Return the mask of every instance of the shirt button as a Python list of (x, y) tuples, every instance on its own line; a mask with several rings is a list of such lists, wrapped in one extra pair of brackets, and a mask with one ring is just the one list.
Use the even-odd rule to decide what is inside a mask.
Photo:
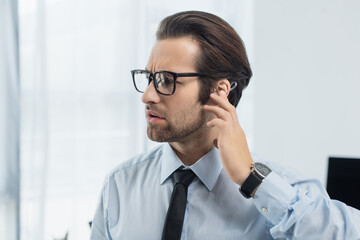
[(267, 214), (268, 213), (268, 209), (264, 207), (261, 209), (261, 210), (263, 214)]

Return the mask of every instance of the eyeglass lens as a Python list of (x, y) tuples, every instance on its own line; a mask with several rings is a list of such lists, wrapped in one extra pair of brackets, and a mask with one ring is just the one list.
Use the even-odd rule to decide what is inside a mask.
[[(153, 77), (154, 79), (154, 84), (155, 86), (158, 91), (164, 94), (171, 94), (173, 93), (175, 80), (173, 75), (169, 73), (165, 72), (161, 72), (159, 73), (155, 73)], [(136, 86), (139, 91), (144, 92), (150, 83), (150, 73), (149, 73), (142, 71), (138, 71), (134, 73), (134, 78)]]

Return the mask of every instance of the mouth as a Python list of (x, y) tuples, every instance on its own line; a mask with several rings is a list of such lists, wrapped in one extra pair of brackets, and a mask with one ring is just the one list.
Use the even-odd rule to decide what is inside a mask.
[(152, 117), (160, 117), (156, 115), (154, 115), (156, 114), (149, 113), (149, 116)]
[(156, 113), (149, 111), (148, 110), (146, 115), (152, 117), (164, 119), (164, 118), (160, 116)]
[(166, 119), (162, 117), (158, 114), (154, 112), (147, 110), (146, 113), (146, 118), (148, 123), (157, 123), (162, 120), (164, 120)]

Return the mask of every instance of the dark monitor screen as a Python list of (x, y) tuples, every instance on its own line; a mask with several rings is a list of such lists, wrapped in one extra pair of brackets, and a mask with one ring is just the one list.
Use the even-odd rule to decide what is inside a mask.
[(343, 202), (348, 205), (358, 209), (360, 209), (360, 159), (354, 158), (329, 157), (328, 171), (327, 186), (327, 191), (331, 199), (335, 199)]

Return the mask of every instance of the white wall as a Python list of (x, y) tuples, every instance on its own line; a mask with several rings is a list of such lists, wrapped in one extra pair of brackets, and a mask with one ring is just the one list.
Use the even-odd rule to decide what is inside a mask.
[(254, 89), (254, 150), (264, 158), (297, 169), (306, 176), (318, 178), (325, 184), (327, 171), (327, 159), (329, 155), (354, 156), (360, 157), (360, 23), (360, 1), (323, 0), (319, 1), (295, 1), (279, 0), (265, 1), (257, 0), (254, 7), (254, 50), (252, 62), (254, 77), (251, 84)]

